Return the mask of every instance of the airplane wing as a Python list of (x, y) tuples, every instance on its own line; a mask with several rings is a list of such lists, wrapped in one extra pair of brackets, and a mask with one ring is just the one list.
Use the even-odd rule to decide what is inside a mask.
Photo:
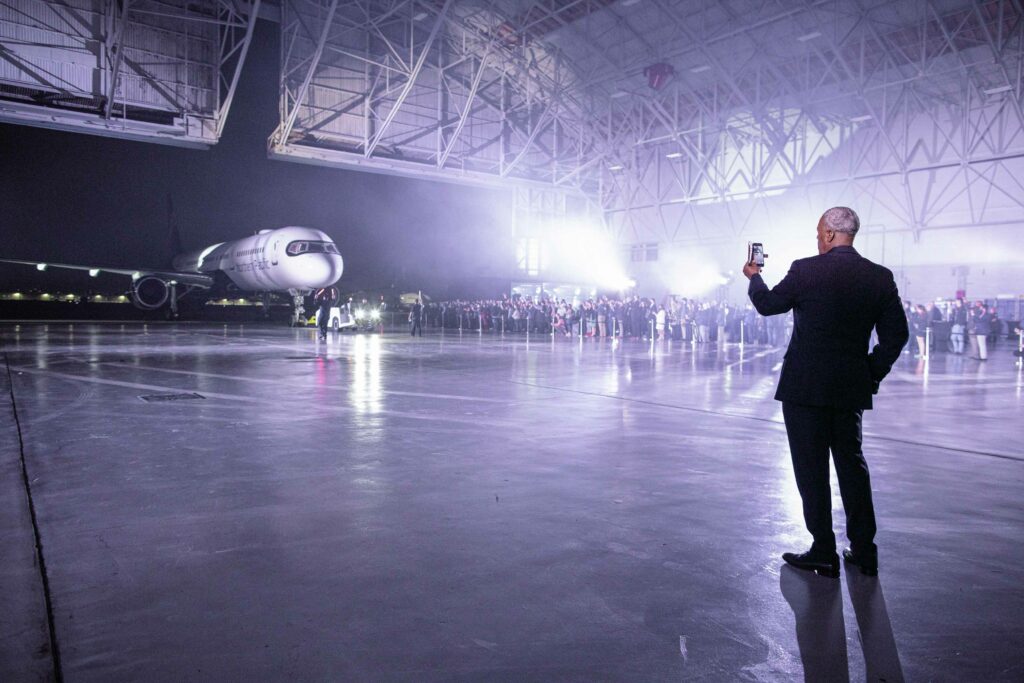
[(0, 259), (0, 262), (32, 266), (40, 270), (51, 268), (87, 271), (93, 276), (105, 273), (128, 276), (134, 280), (142, 277), (153, 276), (169, 282), (204, 288), (210, 288), (214, 282), (212, 277), (204, 274), (144, 269), (133, 269), (115, 268), (100, 266), (88, 266), (47, 262), (6, 259)]

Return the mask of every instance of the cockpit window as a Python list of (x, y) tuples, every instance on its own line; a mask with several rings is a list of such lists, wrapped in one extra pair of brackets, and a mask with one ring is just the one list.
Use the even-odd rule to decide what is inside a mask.
[(339, 254), (338, 250), (332, 242), (324, 241), (294, 241), (289, 243), (286, 249), (286, 253), (290, 256), (295, 256), (307, 253), (316, 253)]

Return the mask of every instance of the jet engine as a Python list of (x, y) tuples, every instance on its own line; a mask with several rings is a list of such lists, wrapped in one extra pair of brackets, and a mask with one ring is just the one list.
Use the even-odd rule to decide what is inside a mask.
[(170, 284), (157, 276), (146, 276), (133, 281), (130, 295), (134, 305), (141, 309), (148, 310), (155, 310), (161, 308), (167, 303), (170, 296)]

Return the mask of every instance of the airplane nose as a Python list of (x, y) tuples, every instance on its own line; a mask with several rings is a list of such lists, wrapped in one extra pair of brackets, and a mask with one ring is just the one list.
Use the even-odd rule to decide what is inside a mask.
[(309, 286), (314, 288), (332, 285), (341, 278), (343, 270), (343, 262), (341, 257), (337, 255), (323, 254), (325, 255), (308, 255), (309, 260), (313, 261), (308, 267)]
[(341, 256), (333, 254), (303, 254), (298, 256), (292, 257), (281, 263), (284, 268), (283, 274), (288, 283), (286, 288), (299, 287), (309, 289), (317, 289), (335, 284), (342, 276), (344, 263)]

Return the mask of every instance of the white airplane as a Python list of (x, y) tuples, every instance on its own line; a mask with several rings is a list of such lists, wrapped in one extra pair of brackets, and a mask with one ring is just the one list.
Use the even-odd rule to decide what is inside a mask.
[(93, 277), (106, 273), (129, 276), (133, 279), (129, 295), (136, 306), (148, 310), (157, 310), (165, 307), (176, 316), (178, 299), (194, 290), (208, 290), (225, 278), (240, 290), (254, 293), (287, 292), (292, 295), (295, 306), (293, 322), (300, 320), (303, 314), (303, 297), (313, 290), (335, 284), (343, 274), (343, 259), (331, 238), (322, 231), (304, 227), (284, 227), (272, 230), (262, 230), (250, 237), (212, 245), (201, 250), (176, 256), (169, 270), (115, 268), (5, 259), (0, 262), (31, 265), (42, 271), (53, 268), (87, 271)]

